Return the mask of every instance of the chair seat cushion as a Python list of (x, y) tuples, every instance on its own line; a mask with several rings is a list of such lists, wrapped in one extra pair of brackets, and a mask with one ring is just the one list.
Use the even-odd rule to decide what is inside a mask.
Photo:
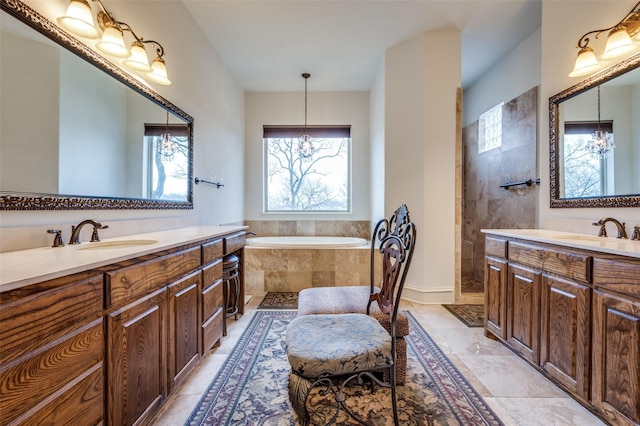
[[(298, 305), (298, 315), (350, 313), (366, 313), (366, 308), (370, 295), (370, 286), (339, 286), (337, 287), (317, 287), (304, 289), (299, 292)], [(390, 333), (391, 325), (389, 315), (381, 312), (376, 302), (372, 302), (370, 312), (371, 316), (375, 317)], [(397, 336), (407, 336), (409, 332), (408, 318), (399, 311), (397, 318), (396, 328)]]
[(365, 314), (329, 314), (300, 316), (291, 321), (286, 331), (286, 352), (293, 372), (304, 377), (319, 377), (325, 375), (340, 375), (374, 369), (387, 367), (393, 364), (391, 344), (391, 337), (378, 320)]

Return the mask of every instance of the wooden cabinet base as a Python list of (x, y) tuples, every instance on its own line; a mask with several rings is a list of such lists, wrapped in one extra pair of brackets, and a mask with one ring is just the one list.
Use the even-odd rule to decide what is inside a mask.
[(488, 235), (485, 256), (485, 335), (499, 340), (528, 362), (535, 368), (606, 422), (618, 426), (640, 426), (640, 259), (624, 256), (513, 238), (499, 238)]

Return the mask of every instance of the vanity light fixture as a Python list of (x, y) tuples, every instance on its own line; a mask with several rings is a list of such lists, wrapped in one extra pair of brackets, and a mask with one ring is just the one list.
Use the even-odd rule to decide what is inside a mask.
[(597, 128), (592, 135), (591, 139), (586, 144), (586, 150), (591, 153), (592, 156), (597, 159), (606, 159), (609, 152), (615, 148), (615, 145), (607, 131), (601, 129), (600, 106), (600, 85), (598, 85), (597, 98), (598, 117)]
[(304, 113), (305, 117), (305, 121), (303, 134), (299, 137), (298, 146), (298, 153), (301, 158), (305, 159), (309, 159), (313, 156), (315, 149), (312, 139), (308, 132), (307, 125), (307, 82), (310, 77), (310, 73), (303, 73), (302, 76), (305, 81), (305, 108)]
[[(626, 16), (614, 26), (608, 28), (590, 31), (584, 34), (579, 40), (577, 46), (580, 50), (576, 59), (574, 68), (568, 77), (578, 77), (590, 74), (598, 70), (609, 61), (613, 59), (618, 58), (640, 48), (640, 2), (638, 2)], [(595, 34), (595, 39), (606, 33), (607, 38), (603, 53), (600, 56), (600, 61), (593, 48), (589, 46), (590, 40), (589, 35)], [(604, 65), (601, 61), (605, 61)]]
[[(100, 10), (97, 12), (96, 19), (98, 26), (102, 31), (102, 36), (96, 46), (99, 50), (109, 55), (119, 58), (127, 58), (123, 63), (127, 68), (141, 73), (150, 80), (156, 83), (169, 86), (171, 82), (167, 76), (166, 64), (163, 58), (165, 49), (155, 40), (145, 40), (137, 35), (127, 23), (115, 20), (113, 16), (105, 7), (101, 0), (91, 0), (99, 5)], [(79, 36), (95, 39), (100, 38), (100, 32), (95, 25), (91, 8), (88, 0), (71, 0), (65, 15), (57, 19), (59, 24), (69, 31)], [(151, 65), (145, 47), (146, 43), (155, 46), (156, 56)], [(124, 39), (125, 31), (130, 33), (134, 39), (128, 49)]]

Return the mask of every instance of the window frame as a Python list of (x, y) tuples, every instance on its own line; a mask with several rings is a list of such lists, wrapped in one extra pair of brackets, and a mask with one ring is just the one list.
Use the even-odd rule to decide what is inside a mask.
[(263, 168), (262, 176), (263, 186), (262, 214), (300, 214), (304, 215), (323, 214), (333, 214), (337, 215), (348, 214), (352, 214), (353, 191), (352, 188), (353, 160), (352, 156), (353, 144), (353, 139), (351, 135), (351, 125), (345, 125), (306, 126), (307, 133), (314, 139), (342, 138), (346, 139), (346, 196), (346, 210), (330, 210), (326, 209), (310, 210), (277, 210), (269, 209), (269, 178), (268, 174), (269, 166), (269, 157), (268, 140), (277, 138), (292, 139), (295, 143), (305, 130), (305, 126), (295, 125), (263, 125), (263, 132), (262, 146)]

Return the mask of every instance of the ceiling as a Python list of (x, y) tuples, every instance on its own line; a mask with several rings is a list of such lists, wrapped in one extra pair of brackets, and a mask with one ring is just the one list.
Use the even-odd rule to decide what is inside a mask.
[(428, 31), (452, 30), (459, 29), (462, 33), (462, 86), (467, 87), (505, 55), (540, 27), (541, 19), (541, 0), (412, 0), (289, 0), (285, 1), (263, 0), (182, 0), (187, 9), (243, 89), (249, 91), (303, 91), (304, 83), (300, 73), (310, 72), (309, 91), (366, 91), (371, 88), (379, 65), (386, 50), (399, 43)]

